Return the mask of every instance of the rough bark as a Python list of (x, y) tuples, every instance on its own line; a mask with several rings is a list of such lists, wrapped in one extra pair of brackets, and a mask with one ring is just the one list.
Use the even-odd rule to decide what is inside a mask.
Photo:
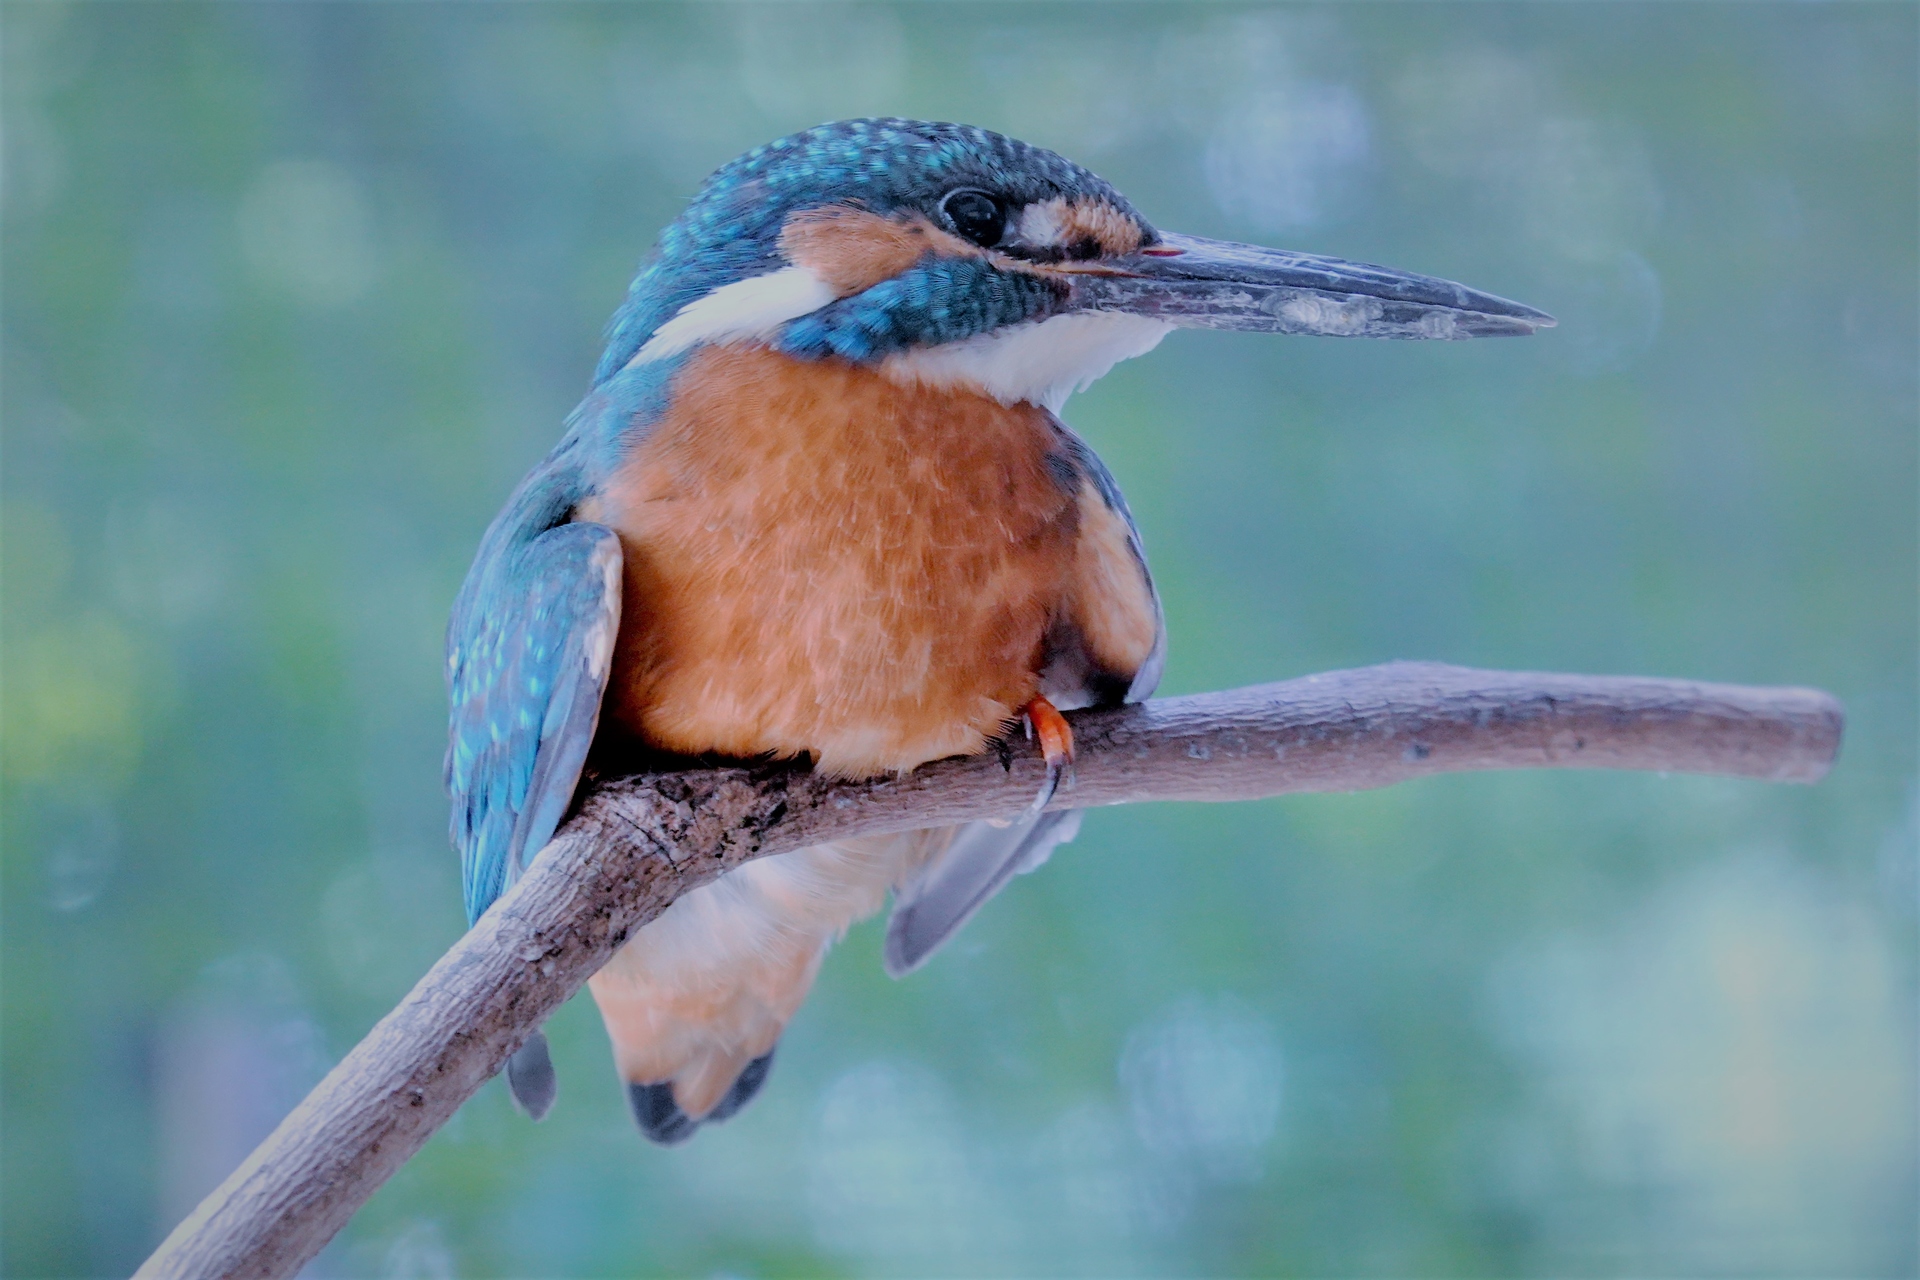
[[(137, 1274), (180, 1278), (293, 1276), (361, 1206), (627, 938), (681, 894), (747, 860), (842, 837), (1016, 815), (1036, 793), (1043, 767), (1031, 745), (1015, 742), (1010, 754), (941, 760), (900, 778), (836, 783), (789, 766), (720, 768), (599, 780), (587, 789), (578, 811), (522, 878), (158, 1249)], [(1672, 680), (1481, 671), (1431, 664), (1399, 663), (1075, 716), (1077, 776), (1053, 807), (1087, 807), (1153, 800), (1236, 800), (1303, 791), (1356, 791), (1441, 772), (1530, 768), (1612, 768), (1729, 775), (1785, 782), (1816, 782), (1834, 762), (1844, 718), (1837, 701), (1812, 689), (1734, 687)]]

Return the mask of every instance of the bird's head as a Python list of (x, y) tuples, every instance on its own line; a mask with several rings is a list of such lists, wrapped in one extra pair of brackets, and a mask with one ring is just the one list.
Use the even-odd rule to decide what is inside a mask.
[(1009, 403), (1026, 401), (1053, 408), (1125, 358), (1144, 353), (1175, 327), (1400, 338), (1456, 338), (1529, 333), (1554, 322), (1540, 311), (1442, 280), (1342, 260), (1159, 232), (1102, 178), (1052, 152), (972, 126), (878, 118), (824, 125), (757, 148), (717, 171), (663, 236), (614, 321), (595, 382), (711, 344), (755, 343), (804, 359), (837, 359), (874, 365), (897, 380), (975, 390)]

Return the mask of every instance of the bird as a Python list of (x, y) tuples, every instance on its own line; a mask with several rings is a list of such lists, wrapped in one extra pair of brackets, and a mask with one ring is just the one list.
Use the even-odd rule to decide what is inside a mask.
[[(840, 779), (898, 774), (939, 758), (996, 750), (1021, 731), (1039, 738), (1048, 779), (1022, 818), (831, 843), (750, 862), (682, 896), (632, 936), (589, 982), (637, 1128), (665, 1146), (734, 1115), (766, 1085), (776, 1046), (836, 939), (891, 900), (882, 961), (895, 978), (916, 970), (1014, 876), (1034, 870), (1079, 830), (1077, 810), (1044, 807), (1072, 766), (1071, 711), (1149, 698), (1166, 663), (1167, 628), (1140, 534), (1113, 474), (1060, 416), (1067, 397), (1180, 328), (1415, 339), (1524, 335), (1554, 323), (1543, 311), (1443, 280), (1368, 264), (1160, 231), (1106, 180), (1052, 151), (969, 125), (876, 117), (825, 124), (757, 147), (715, 171), (658, 239), (611, 320), (591, 384), (554, 449), (520, 482), (486, 532), (450, 615), (447, 656), (450, 715), (446, 778), (470, 924), (511, 886), (565, 818), (595, 751), (796, 762)], [(538, 1120), (557, 1094), (546, 1038), (536, 1030), (505, 1064), (515, 1104)]]

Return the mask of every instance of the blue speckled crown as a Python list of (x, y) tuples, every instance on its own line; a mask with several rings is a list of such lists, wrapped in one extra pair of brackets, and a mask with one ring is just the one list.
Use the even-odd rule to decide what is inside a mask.
[(1015, 206), (1058, 197), (1094, 196), (1131, 215), (1133, 206), (1103, 179), (1053, 152), (974, 126), (884, 117), (826, 124), (759, 146), (713, 173), (687, 208), (663, 233), (609, 327), (607, 346), (595, 375), (596, 385), (621, 369), (658, 326), (684, 306), (715, 288), (780, 266), (776, 239), (792, 212), (835, 202), (857, 202), (882, 215), (912, 206), (932, 216), (942, 195), (957, 187), (976, 186), (1002, 194)]

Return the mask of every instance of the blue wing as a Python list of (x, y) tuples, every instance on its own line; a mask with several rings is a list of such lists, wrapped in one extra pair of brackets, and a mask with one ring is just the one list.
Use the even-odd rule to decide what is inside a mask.
[(1125, 527), (1129, 552), (1150, 596), (1155, 622), (1155, 637), (1149, 656), (1133, 674), (1122, 701), (1131, 703), (1149, 699), (1157, 687), (1164, 670), (1167, 649), (1167, 633), (1164, 612), (1147, 560), (1143, 542), (1136, 523), (1115, 478), (1091, 446), (1055, 416), (1053, 424), (1074, 463), (1094, 486), (1105, 506), (1116, 515)]
[(451, 717), (445, 781), (453, 801), (451, 834), (461, 856), (466, 906), (470, 921), (477, 920), (551, 837), (568, 809), (596, 729), (621, 611), (621, 551), (617, 536), (604, 525), (550, 522), (573, 506), (566, 475), (543, 469), (530, 476), (488, 535), (450, 621), (448, 663)]
[[(671, 361), (617, 373), (597, 384), (570, 418), (568, 432), (551, 455), (524, 479), (487, 532), (453, 610), (448, 632), (448, 675), (451, 709), (445, 781), (452, 799), (451, 836), (461, 858), (466, 909), (471, 924), (505, 891), (566, 817), (595, 734), (621, 615), (622, 552), (616, 533), (601, 525), (573, 521), (573, 509), (594, 490), (587, 475), (607, 472), (633, 429), (653, 418), (675, 366)], [(533, 1119), (540, 1119), (554, 1100), (556, 1086), (544, 1036), (536, 1030), (508, 1062), (506, 1071), (514, 1100)]]

